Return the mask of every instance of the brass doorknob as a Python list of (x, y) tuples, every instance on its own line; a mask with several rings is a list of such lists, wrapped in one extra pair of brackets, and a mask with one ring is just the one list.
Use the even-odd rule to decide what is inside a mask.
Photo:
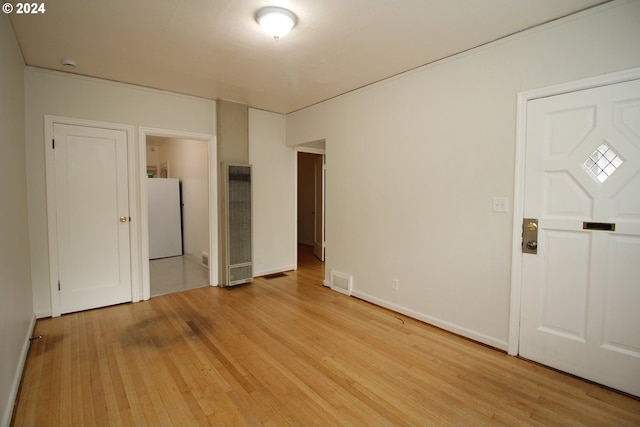
[(127, 217), (123, 216), (120, 217), (120, 222), (124, 223), (127, 222)]
[(527, 225), (527, 229), (530, 231), (536, 231), (538, 227), (536, 223), (532, 222), (531, 222)]

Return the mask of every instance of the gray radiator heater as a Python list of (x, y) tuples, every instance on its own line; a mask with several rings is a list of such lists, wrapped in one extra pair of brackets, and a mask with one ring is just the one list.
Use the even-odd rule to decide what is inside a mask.
[(224, 269), (221, 286), (231, 286), (251, 282), (253, 278), (252, 245), (252, 198), (251, 187), (252, 170), (251, 165), (245, 164), (223, 163), (223, 172), (224, 197), (223, 204), (223, 226), (224, 254), (222, 258)]

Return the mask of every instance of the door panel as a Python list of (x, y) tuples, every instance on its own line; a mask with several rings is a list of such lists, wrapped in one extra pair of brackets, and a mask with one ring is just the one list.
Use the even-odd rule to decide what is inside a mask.
[[(609, 264), (611, 273), (608, 279), (606, 302), (605, 322), (603, 344), (607, 349), (630, 355), (640, 359), (640, 334), (636, 328), (628, 328), (626, 324), (640, 325), (640, 310), (638, 306), (640, 299), (640, 288), (637, 284), (640, 279), (640, 238), (627, 236), (615, 236), (610, 238)], [(636, 283), (636, 287), (627, 287), (628, 283)]]
[(124, 131), (58, 124), (54, 124), (55, 147), (54, 152), (58, 265), (61, 312), (66, 313), (131, 301), (131, 280), (128, 193), (127, 158), (127, 137)]
[[(636, 395), (640, 394), (640, 267), (640, 81), (633, 81), (529, 101), (527, 108), (527, 126), (524, 217), (538, 219), (538, 254), (522, 254), (522, 289), (520, 355), (571, 373)], [(597, 230), (584, 226), (586, 222), (615, 224), (615, 230)]]
[(314, 158), (314, 255), (322, 261), (324, 261), (325, 253), (324, 228), (324, 184), (325, 180), (324, 165), (324, 155), (315, 155)]
[[(554, 334), (578, 341), (584, 341), (586, 329), (585, 321), (586, 317), (588, 292), (587, 284), (588, 274), (587, 268), (589, 255), (589, 235), (568, 231), (549, 230), (545, 235), (547, 241), (543, 243), (548, 255), (544, 258), (545, 262), (546, 277), (542, 284), (542, 297), (540, 305), (540, 329), (550, 334)], [(565, 310), (566, 301), (572, 301), (572, 310)]]

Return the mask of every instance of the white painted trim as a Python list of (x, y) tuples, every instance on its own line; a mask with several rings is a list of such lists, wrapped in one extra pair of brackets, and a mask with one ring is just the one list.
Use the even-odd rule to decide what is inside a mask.
[(16, 368), (6, 404), (3, 410), (2, 420), (0, 422), (0, 426), (9, 426), (11, 421), (14, 406), (16, 401), (19, 388), (30, 344), (30, 339), (33, 335), (34, 328), (36, 323), (36, 317), (32, 316), (24, 341), (20, 354), (18, 365)]
[(129, 220), (131, 249), (130, 251), (131, 267), (132, 287), (131, 292), (132, 302), (138, 302), (141, 300), (140, 289), (140, 254), (139, 235), (140, 231), (137, 199), (136, 166), (135, 157), (136, 159), (136, 147), (137, 143), (134, 129), (132, 126), (128, 132), (128, 161), (129, 177), (128, 181), (129, 191), (129, 213), (131, 220)]
[(138, 143), (139, 195), (141, 215), (140, 214), (142, 271), (141, 290), (143, 300), (148, 300), (150, 296), (148, 218), (148, 209), (146, 179), (146, 136), (154, 136), (170, 138), (204, 141), (208, 143), (209, 169), (209, 270), (209, 286), (217, 286), (218, 282), (218, 217), (217, 176), (217, 139), (215, 135), (146, 127), (138, 127)]
[(508, 351), (510, 355), (519, 355), (522, 276), (521, 227), (524, 209), (524, 182), (527, 115), (527, 103), (532, 100), (583, 90), (640, 79), (640, 67), (566, 83), (519, 93), (517, 99), (516, 149), (514, 183), (514, 204), (511, 279), (511, 290), (509, 324)]
[(374, 304), (432, 325), (456, 334), (473, 340), (502, 350), (507, 350), (508, 343), (502, 340), (498, 340), (494, 338), (470, 329), (459, 326), (435, 317), (429, 316), (424, 314), (370, 295), (353, 289), (352, 296), (370, 302)]
[(524, 166), (525, 160), (524, 156), (526, 137), (526, 107), (528, 99), (522, 94), (518, 94), (517, 99), (517, 112), (515, 158), (514, 189), (514, 194), (512, 236), (513, 236), (512, 247), (511, 283), (510, 302), (510, 313), (508, 335), (508, 355), (518, 355), (520, 325), (521, 299), (521, 276), (522, 260), (521, 240), (522, 231), (521, 227), (523, 215), (524, 195)]
[(318, 148), (308, 147), (301, 145), (297, 146), (295, 146), (295, 151), (298, 152), (317, 154), (325, 155), (326, 151), (326, 149)]
[(125, 131), (127, 140), (128, 150), (127, 154), (129, 158), (128, 167), (129, 215), (133, 220), (130, 224), (131, 293), (133, 302), (139, 301), (139, 275), (134, 273), (140, 270), (138, 251), (138, 228), (136, 224), (137, 209), (136, 205), (135, 184), (136, 167), (135, 160), (135, 138), (134, 127), (130, 125), (48, 115), (44, 115), (45, 136), (44, 140), (45, 156), (45, 167), (47, 211), (50, 291), (51, 295), (51, 317), (61, 316), (61, 305), (60, 296), (57, 290), (57, 283), (59, 275), (58, 267), (57, 240), (55, 178), (53, 150), (49, 149), (54, 136), (54, 124), (61, 124)]
[(298, 264), (298, 252), (297, 248), (298, 244), (298, 180), (298, 151), (296, 147), (294, 157), (294, 164), (292, 181), (293, 183), (293, 232), (292, 244), (293, 258), (294, 270), (297, 270)]
[(58, 269), (57, 236), (57, 232), (56, 203), (54, 158), (52, 150), (47, 145), (52, 143), (54, 134), (53, 128), (56, 121), (55, 117), (45, 115), (44, 131), (45, 135), (44, 141), (45, 161), (46, 197), (47, 205), (48, 252), (49, 268), (50, 291), (51, 307), (51, 316), (56, 317), (61, 315), (61, 307), (60, 296), (57, 290), (57, 281), (59, 276)]
[(287, 266), (286, 266), (264, 270), (254, 272), (254, 277), (258, 277), (273, 274), (296, 270), (295, 265), (289, 265)]
[[(322, 209), (322, 217), (321, 230), (322, 234), (321, 239), (321, 261), (324, 262), (326, 261), (326, 156), (324, 153), (321, 158), (322, 167), (321, 176), (321, 187)], [(314, 237), (318, 224), (314, 221)], [(315, 236), (314, 239), (314, 251), (315, 253), (316, 241)], [(315, 197), (314, 203), (317, 202), (317, 197)], [(317, 206), (315, 208), (317, 211)]]
[(209, 143), (208, 151), (209, 159), (209, 191), (210, 195), (209, 200), (209, 236), (210, 240), (209, 247), (209, 284), (217, 287), (219, 278), (218, 264), (217, 261), (219, 256), (218, 251), (218, 187), (217, 180), (218, 176), (217, 155), (217, 137), (214, 135), (209, 135), (208, 143)]

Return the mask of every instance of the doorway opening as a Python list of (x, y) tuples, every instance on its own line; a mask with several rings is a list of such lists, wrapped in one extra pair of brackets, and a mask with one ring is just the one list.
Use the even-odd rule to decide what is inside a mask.
[(140, 131), (140, 141), (144, 141), (140, 150), (140, 160), (145, 176), (141, 191), (143, 230), (143, 263), (147, 263), (143, 271), (143, 294), (145, 299), (155, 296), (217, 284), (217, 264), (209, 261), (217, 259), (217, 209), (215, 165), (216, 149), (214, 136), (148, 129)]
[(324, 140), (314, 142), (297, 147), (297, 263), (297, 268), (303, 268), (324, 269), (325, 253), (325, 165)]
[(149, 236), (149, 253), (150, 295), (155, 296), (207, 286), (209, 282), (208, 271), (209, 232), (208, 215), (208, 144), (204, 141), (153, 136), (146, 137), (147, 192), (147, 213)]

